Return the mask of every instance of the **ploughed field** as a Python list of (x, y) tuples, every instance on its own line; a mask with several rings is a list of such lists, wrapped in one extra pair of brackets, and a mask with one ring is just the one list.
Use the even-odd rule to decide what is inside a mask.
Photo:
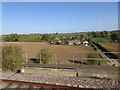
[[(111, 52), (119, 52), (120, 54), (119, 48), (120, 44), (118, 43), (99, 43), (100, 45), (106, 49)], [(120, 55), (117, 53), (113, 53), (118, 56)]]
[[(16, 45), (21, 47), (23, 51), (23, 52), (27, 53), (27, 57), (30, 58), (36, 58), (39, 51), (46, 48), (51, 53), (53, 57), (66, 59), (68, 60), (72, 58), (73, 58), (73, 52), (74, 54), (74, 58), (87, 58), (89, 54), (88, 52), (92, 52), (90, 51), (95, 52), (92, 47), (88, 46), (88, 47), (82, 45), (78, 46), (71, 46), (65, 45), (67, 46), (59, 45), (53, 45), (43, 42), (3, 42), (2, 45), (4, 46), (8, 45), (6, 46), (12, 45)], [(98, 54), (94, 54), (95, 57), (99, 57)], [(81, 53), (82, 50), (83, 52), (87, 52), (88, 53)], [(85, 63), (87, 60), (84, 60)], [(80, 52), (77, 52), (77, 51), (81, 51)], [(75, 52), (77, 53), (74, 53)]]
[(108, 50), (112, 52), (120, 52), (119, 49), (120, 44), (116, 43), (99, 43), (99, 44)]

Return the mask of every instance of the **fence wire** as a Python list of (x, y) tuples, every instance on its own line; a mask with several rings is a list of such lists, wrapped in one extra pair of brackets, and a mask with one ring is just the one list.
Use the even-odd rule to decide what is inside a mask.
[[(41, 52), (31, 51), (29, 52), (27, 52), (23, 53), (23, 57), (25, 61), (25, 63), (26, 65), (31, 64), (37, 64), (35, 63), (40, 64), (59, 64), (72, 65), (76, 64), (83, 65), (95, 64), (96, 62), (96, 65), (106, 65), (106, 63), (108, 63), (114, 65), (119, 64), (119, 62), (120, 62), (118, 58), (116, 59), (109, 58), (103, 57), (102, 58), (101, 53), (89, 51), (83, 51), (67, 52), (62, 53), (60, 52), (46, 52), (49, 53), (51, 54), (51, 57), (47, 58), (42, 56), (42, 53), (46, 53), (45, 52)], [(102, 52), (105, 53), (111, 53), (115, 55), (118, 55), (120, 52)], [(46, 63), (43, 63), (44, 60), (47, 60)]]

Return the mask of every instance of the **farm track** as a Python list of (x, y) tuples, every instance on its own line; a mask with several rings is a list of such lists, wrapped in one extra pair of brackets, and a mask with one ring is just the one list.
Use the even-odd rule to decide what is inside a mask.
[(53, 85), (44, 84), (40, 83), (24, 82), (22, 81), (9, 80), (2, 79), (4, 80), (0, 80), (0, 82), (4, 83), (5, 85), (6, 83), (6, 87), (4, 84), (5, 87), (2, 88), (2, 90), (5, 90), (13, 88), (16, 89), (22, 89), (35, 90), (33, 89), (38, 90), (92, 90), (94, 89), (80, 88), (67, 86)]
[[(111, 51), (109, 51), (105, 48), (101, 46), (101, 45), (94, 42), (92, 42), (95, 47), (96, 47), (97, 51), (101, 53), (102, 57), (106, 58), (106, 59), (110, 60), (110, 64), (109, 62), (105, 62), (108, 63), (109, 65), (113, 65), (118, 66), (120, 65), (118, 61), (114, 60), (119, 58), (117, 57), (119, 56), (117, 56), (112, 53), (109, 52)], [(117, 48), (118, 48), (118, 47), (117, 46)], [(119, 53), (118, 52), (118, 54), (119, 54)]]

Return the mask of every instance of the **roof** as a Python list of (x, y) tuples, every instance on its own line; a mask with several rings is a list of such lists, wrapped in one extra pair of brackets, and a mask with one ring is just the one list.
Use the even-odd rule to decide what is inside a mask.
[(57, 42), (61, 43), (61, 40), (55, 40), (55, 42)]
[(83, 41), (83, 43), (88, 43), (86, 44), (90, 43), (87, 41)]
[(81, 41), (78, 40), (73, 40), (69, 41), (66, 42), (70, 43), (76, 43)]

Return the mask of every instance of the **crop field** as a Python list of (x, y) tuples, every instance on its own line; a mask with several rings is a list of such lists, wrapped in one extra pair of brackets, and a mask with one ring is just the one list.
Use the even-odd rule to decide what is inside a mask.
[(101, 45), (108, 50), (112, 52), (120, 52), (118, 48), (119, 48), (120, 44), (116, 43), (100, 43), (100, 45)]
[[(118, 43), (99, 43), (102, 47), (106, 48), (108, 51), (115, 52), (120, 52), (119, 49), (120, 44)], [(119, 56), (118, 53), (116, 53), (114, 54)]]
[[(47, 43), (43, 42), (3, 42), (2, 44), (3, 46), (16, 45), (21, 47), (23, 51), (23, 52), (27, 53), (27, 57), (30, 58), (36, 58), (39, 51), (46, 48), (47, 50), (48, 48), (48, 51), (52, 53), (53, 57), (54, 57), (55, 54), (56, 56), (56, 58), (62, 58), (66, 59), (73, 58), (73, 53), (79, 51), (81, 51), (92, 52), (90, 51), (95, 52), (90, 46), (87, 47), (82, 45), (78, 46), (70, 46), (56, 45), (51, 45)], [(90, 53), (75, 53), (74, 56), (74, 58), (87, 58), (89, 54)], [(99, 57), (98, 54), (94, 54), (95, 57)], [(86, 60), (83, 61), (86, 62)]]

